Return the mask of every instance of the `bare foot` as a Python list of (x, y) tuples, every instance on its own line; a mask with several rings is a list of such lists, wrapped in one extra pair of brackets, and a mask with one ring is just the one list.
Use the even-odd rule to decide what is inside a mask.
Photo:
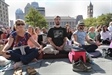
[(102, 44), (101, 42), (97, 41), (96, 40), (96, 45), (99, 46)]
[(16, 62), (13, 67), (15, 68), (13, 69), (17, 69), (18, 67), (23, 65), (24, 64), (20, 61), (21, 62)]
[(32, 61), (32, 62), (36, 62), (37, 60), (35, 57)]

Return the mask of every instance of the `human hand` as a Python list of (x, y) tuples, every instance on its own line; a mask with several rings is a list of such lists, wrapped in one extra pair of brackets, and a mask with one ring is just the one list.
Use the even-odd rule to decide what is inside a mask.
[(2, 55), (4, 57), (7, 59), (7, 58), (11, 57), (10, 53), (6, 51), (7, 52), (3, 52)]
[(96, 41), (96, 45), (99, 46), (100, 46), (101, 44), (103, 44), (98, 41)]
[(82, 46), (82, 45), (78, 43), (79, 44), (75, 44), (80, 47)]
[(60, 46), (61, 47), (57, 46), (56, 45), (56, 49), (60, 50), (58, 51), (62, 50), (62, 47)]
[(40, 46), (39, 49), (41, 50), (43, 47), (44, 46)]
[(38, 53), (39, 51), (39, 55), (42, 51), (42, 49), (39, 49)]

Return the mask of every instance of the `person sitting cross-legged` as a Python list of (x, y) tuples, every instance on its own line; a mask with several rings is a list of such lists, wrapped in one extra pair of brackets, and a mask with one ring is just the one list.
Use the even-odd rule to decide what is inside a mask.
[[(18, 18), (15, 22), (15, 27), (17, 30), (11, 33), (9, 37), (9, 39), (2, 51), (2, 55), (9, 60), (11, 60), (17, 63), (14, 64), (14, 69), (15, 69), (24, 64), (26, 64), (30, 63), (33, 59), (38, 57), (41, 52), (42, 47), (41, 47), (39, 43), (35, 41), (34, 40), (29, 33), (25, 31), (25, 22), (23, 20), (19, 19)], [(37, 47), (39, 48), (30, 48), (27, 43), (28, 39), (29, 40)], [(8, 50), (11, 46), (13, 43), (13, 50)]]
[[(73, 41), (74, 45), (84, 48), (87, 52), (93, 52), (97, 49), (100, 44), (98, 41), (96, 42), (90, 38), (88, 34), (84, 31), (84, 28), (85, 24), (83, 22), (79, 21), (77, 26), (77, 30), (73, 33)], [(86, 40), (89, 44), (90, 45), (86, 45), (85, 42)]]
[(54, 19), (55, 24), (53, 28), (52, 26), (51, 30), (50, 28), (47, 35), (49, 45), (48, 43), (47, 46), (42, 49), (44, 53), (49, 54), (57, 54), (62, 51), (66, 51), (64, 52), (70, 51), (71, 47), (68, 45), (66, 45), (67, 39), (67, 34), (66, 29), (60, 26), (60, 22), (61, 18), (60, 16), (56, 16)]

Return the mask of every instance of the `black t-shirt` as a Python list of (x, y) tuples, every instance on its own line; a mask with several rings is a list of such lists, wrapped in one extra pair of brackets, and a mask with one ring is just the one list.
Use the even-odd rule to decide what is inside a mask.
[(42, 35), (38, 35), (38, 43), (42, 45), (43, 38)]
[(0, 35), (3, 34), (2, 30), (1, 32), (0, 30)]
[(2, 30), (1, 32), (0, 30), (0, 40), (1, 38), (1, 34), (3, 34)]
[(67, 32), (67, 37), (70, 41), (71, 40), (72, 32)]
[(67, 37), (67, 33), (65, 28), (59, 27), (60, 28), (53, 27), (55, 28), (51, 28), (48, 32), (47, 38), (48, 37), (52, 38), (53, 43), (57, 46), (61, 46), (64, 42), (64, 38)]

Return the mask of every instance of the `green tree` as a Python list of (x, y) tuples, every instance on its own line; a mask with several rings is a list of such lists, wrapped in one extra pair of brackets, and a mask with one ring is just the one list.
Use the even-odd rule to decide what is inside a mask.
[(84, 24), (85, 22), (86, 27), (95, 26), (97, 25), (96, 18), (86, 18), (88, 19), (84, 19)]
[(31, 25), (34, 27), (38, 27), (37, 26), (41, 28), (44, 27), (48, 28), (47, 27), (48, 25), (45, 19), (39, 12), (39, 11), (33, 8), (30, 8), (30, 12), (29, 10), (28, 14), (25, 15), (25, 20), (26, 24)]
[(98, 25), (109, 25), (109, 22), (112, 21), (112, 13), (106, 13), (108, 14), (103, 14), (100, 16), (98, 16), (97, 21)]
[(99, 25), (109, 25), (109, 22), (112, 21), (112, 13), (106, 13), (108, 14), (103, 14), (99, 16), (96, 18), (88, 18), (84, 19), (84, 22), (87, 27)]

